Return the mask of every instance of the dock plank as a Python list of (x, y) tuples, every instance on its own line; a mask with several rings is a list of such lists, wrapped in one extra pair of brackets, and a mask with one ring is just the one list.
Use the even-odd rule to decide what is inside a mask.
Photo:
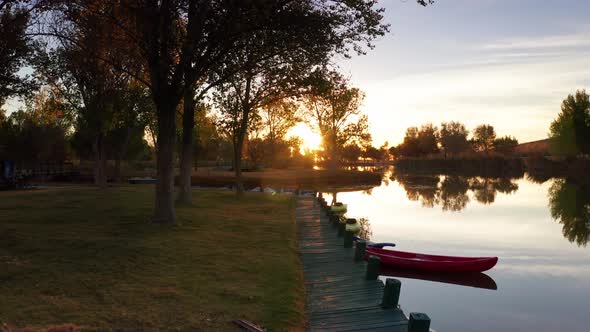
[(343, 248), (343, 238), (337, 236), (337, 229), (331, 225), (326, 215), (321, 210), (315, 198), (305, 197), (299, 197), (296, 211), (299, 235), (299, 251), (304, 273), (307, 298), (308, 326), (309, 331), (384, 331), (407, 332), (407, 319), (401, 309), (382, 309), (380, 305), (384, 286), (380, 280), (365, 280), (366, 262), (353, 262), (354, 248)]

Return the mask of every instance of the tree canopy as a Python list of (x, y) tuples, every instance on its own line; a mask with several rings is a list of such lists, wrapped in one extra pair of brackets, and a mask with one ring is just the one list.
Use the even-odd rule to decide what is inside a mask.
[(551, 152), (557, 155), (570, 156), (574, 156), (580, 153), (586, 154), (590, 153), (590, 98), (585, 90), (578, 90), (574, 95), (570, 95), (562, 101), (561, 110), (556, 119), (550, 125)]

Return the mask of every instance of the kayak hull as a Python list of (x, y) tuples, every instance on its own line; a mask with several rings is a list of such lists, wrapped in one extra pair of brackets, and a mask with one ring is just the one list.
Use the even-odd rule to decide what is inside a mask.
[(430, 255), (376, 248), (370, 247), (366, 249), (365, 259), (371, 256), (378, 256), (382, 265), (389, 267), (431, 272), (481, 272), (486, 271), (494, 267), (498, 261), (498, 257), (466, 257), (448, 256)]

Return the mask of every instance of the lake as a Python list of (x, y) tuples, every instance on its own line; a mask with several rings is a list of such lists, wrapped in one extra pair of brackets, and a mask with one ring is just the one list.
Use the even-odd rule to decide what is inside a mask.
[[(371, 239), (378, 242), (396, 242), (397, 250), (446, 255), (479, 256), (499, 256), (499, 261), (494, 269), (472, 276), (443, 276), (441, 280), (429, 280), (440, 276), (393, 272), (402, 282), (400, 304), (406, 314), (414, 311), (427, 313), (432, 319), (431, 327), (438, 332), (496, 331), (566, 331), (577, 332), (590, 331), (587, 312), (590, 305), (590, 248), (586, 248), (590, 235), (590, 184), (573, 180), (556, 179), (534, 180), (526, 177), (518, 179), (489, 179), (454, 176), (440, 176), (397, 174), (390, 170), (385, 173), (382, 185), (371, 190), (337, 193), (337, 200), (348, 205), (347, 217), (367, 219), (370, 225)], [(326, 200), (332, 202), (332, 194), (324, 193)]]

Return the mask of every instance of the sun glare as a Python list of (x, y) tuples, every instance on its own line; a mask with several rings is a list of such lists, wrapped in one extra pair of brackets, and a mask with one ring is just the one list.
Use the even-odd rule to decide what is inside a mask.
[(320, 149), (322, 142), (321, 136), (317, 133), (310, 129), (307, 125), (303, 123), (299, 123), (294, 127), (290, 130), (288, 136), (290, 137), (297, 136), (302, 139), (301, 153), (305, 153), (306, 150), (316, 150)]

